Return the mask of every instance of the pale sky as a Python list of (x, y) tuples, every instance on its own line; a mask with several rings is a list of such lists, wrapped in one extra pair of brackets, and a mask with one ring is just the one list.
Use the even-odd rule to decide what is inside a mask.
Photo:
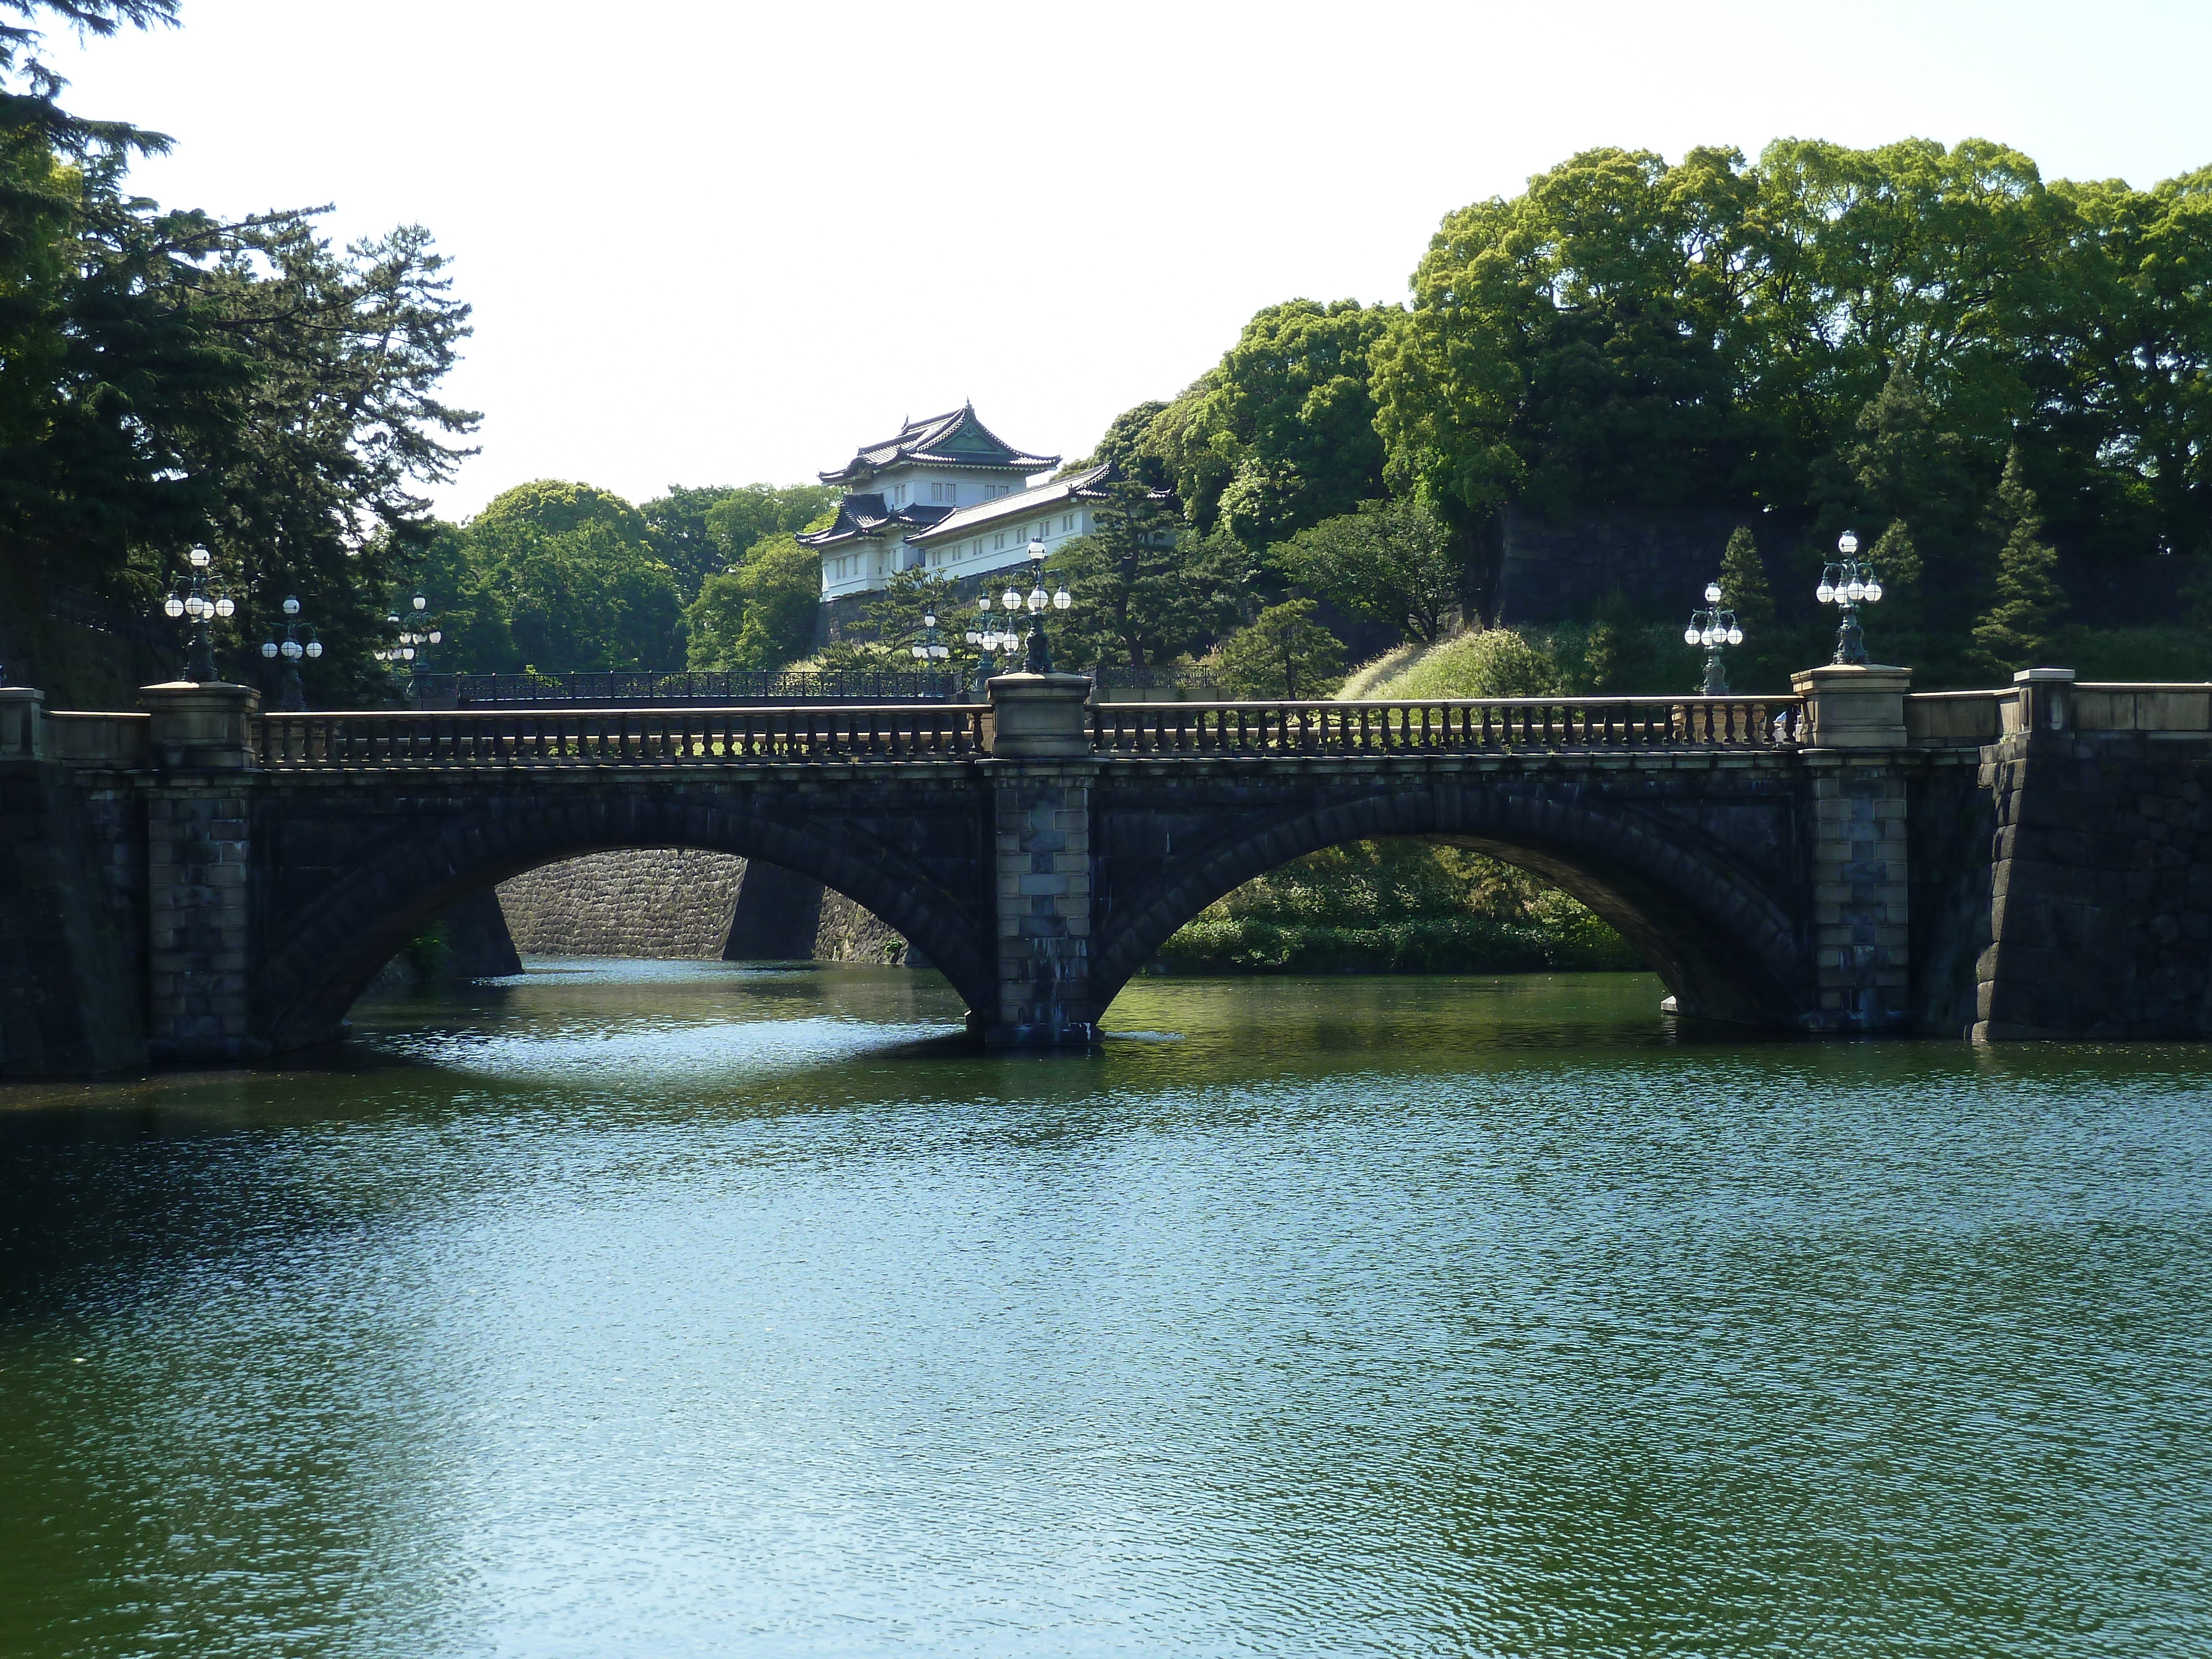
[(492, 3), (488, 0), (184, 0), (182, 28), (49, 51), (73, 82), (70, 106), (169, 132), (178, 149), (134, 175), (146, 194), (226, 214), (334, 202), (330, 227), (347, 238), (415, 221), (432, 228), (477, 326), (447, 392), (484, 414), (482, 447), (438, 505), (463, 517), (508, 485), (538, 476), (584, 479), (642, 501), (669, 485), (799, 481), (915, 416), (972, 401), (1000, 437), (1031, 450), (1081, 455), (1114, 413), (1146, 397), (1170, 397), (1216, 359), (1255, 308), (1291, 296), (1397, 301), (1440, 217), (1588, 147), (1733, 144), (1752, 154), (1778, 135), (1870, 144), (1907, 136), (1994, 138), (2025, 149), (2051, 177), (2121, 177), (2140, 185), (2212, 162), (2212, 4), (1998, 0), (1544, 6), (1468, 3), (1007, 4)]

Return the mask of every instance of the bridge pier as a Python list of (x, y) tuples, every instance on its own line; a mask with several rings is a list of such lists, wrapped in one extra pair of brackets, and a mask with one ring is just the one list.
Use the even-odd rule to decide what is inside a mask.
[(987, 1044), (1005, 1047), (1081, 1047), (1097, 1041), (1097, 1013), (1091, 988), (1092, 880), (1091, 865), (1091, 791), (1099, 764), (1092, 758), (1086, 708), (1091, 682), (1085, 676), (1018, 674), (995, 678), (988, 687), (994, 710), (993, 759), (982, 763), (991, 787), (995, 888), (994, 898), (998, 1006), (981, 1030)]
[(268, 1051), (251, 1026), (252, 804), (256, 779), (251, 728), (259, 696), (249, 688), (224, 684), (177, 682), (145, 688), (142, 695), (149, 716), (148, 738), (156, 775), (147, 794), (148, 1050), (155, 1060), (198, 1060), (250, 1056)]
[(1809, 836), (1814, 1004), (1802, 1016), (1806, 1029), (1820, 1031), (1902, 1030), (1911, 1009), (1910, 850), (1907, 779), (1900, 765), (1907, 747), (1905, 706), (1911, 672), (1903, 668), (1837, 665), (1794, 674), (1793, 689), (1805, 700), (1807, 740), (1802, 750), (1809, 775), (1812, 819)]

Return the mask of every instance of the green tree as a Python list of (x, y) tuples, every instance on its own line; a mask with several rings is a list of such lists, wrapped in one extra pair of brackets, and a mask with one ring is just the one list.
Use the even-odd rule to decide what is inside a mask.
[(1346, 655), (1341, 643), (1317, 621), (1317, 607), (1312, 599), (1297, 599), (1265, 608), (1254, 623), (1226, 636), (1208, 659), (1218, 684), (1233, 697), (1262, 699), (1328, 697), (1343, 681)]
[(1194, 526), (1209, 532), (1219, 523), (1255, 550), (1382, 495), (1383, 454), (1369, 385), (1370, 349), (1391, 325), (1394, 308), (1298, 299), (1264, 308), (1251, 319), (1218, 365), (1170, 405), (1147, 416), (1133, 451), (1161, 462)]
[(1122, 477), (1152, 489), (1170, 488), (1173, 482), (1164, 460), (1149, 447), (1153, 422), (1170, 405), (1157, 400), (1147, 400), (1115, 416), (1089, 455), (1064, 465), (1057, 476), (1066, 477), (1105, 464), (1115, 466)]
[(1071, 592), (1074, 607), (1055, 623), (1060, 665), (1073, 668), (1123, 664), (1142, 669), (1203, 645), (1235, 611), (1236, 584), (1217, 559), (1194, 559), (1170, 512), (1142, 485), (1123, 483), (1108, 485), (1093, 514), (1094, 532), (1061, 544), (1053, 565)]
[(687, 487), (671, 483), (665, 494), (641, 503), (638, 510), (645, 522), (648, 540), (655, 556), (668, 567), (687, 605), (695, 597), (708, 574), (724, 568), (732, 561), (708, 526), (708, 514), (733, 491), (725, 487)]
[(1730, 535), (1723, 550), (1718, 578), (1724, 608), (1733, 611), (1745, 635), (1745, 644), (1732, 653), (1731, 679), (1740, 691), (1778, 683), (1790, 669), (1783, 641), (1778, 636), (1778, 619), (1772, 592), (1754, 537), (1748, 526), (1738, 526)]
[(769, 536), (756, 543), (735, 568), (709, 575), (684, 615), (690, 638), (689, 665), (695, 669), (775, 670), (809, 654), (820, 597), (820, 560), (787, 532)]
[(719, 492), (720, 498), (705, 514), (705, 529), (720, 549), (725, 562), (734, 564), (758, 543), (769, 538), (823, 526), (816, 522), (836, 507), (840, 494), (834, 487), (815, 484), (781, 486), (756, 483)]
[(1988, 532), (2000, 542), (1996, 560), (1994, 604), (1975, 624), (1972, 632), (1977, 659), (1987, 668), (2006, 673), (2035, 665), (2048, 646), (2051, 624), (2066, 601), (2056, 577), (2057, 555), (2040, 538), (2041, 519), (2033, 494), (2023, 482), (2017, 451), (2009, 455), (1988, 516)]
[(1418, 500), (1363, 501), (1357, 512), (1324, 520), (1269, 550), (1269, 558), (1294, 581), (1351, 615), (1388, 623), (1426, 643), (1437, 640), (1452, 618), (1462, 578), (1461, 563), (1445, 526)]

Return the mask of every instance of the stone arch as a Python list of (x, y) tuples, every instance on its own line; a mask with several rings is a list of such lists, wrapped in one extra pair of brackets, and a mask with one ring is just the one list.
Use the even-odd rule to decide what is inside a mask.
[(251, 1000), (258, 1032), (274, 1051), (325, 1041), (340, 1030), (346, 1011), (386, 962), (416, 933), (462, 900), (522, 871), (595, 852), (626, 848), (680, 847), (732, 854), (795, 871), (857, 901), (922, 948), (975, 1009), (988, 1009), (995, 993), (992, 963), (983, 946), (988, 921), (909, 858), (858, 826), (839, 826), (833, 838), (817, 823), (797, 826), (722, 803), (628, 797), (560, 803), (513, 799), (447, 813), (343, 876), (295, 913), (266, 919), (279, 933), (255, 976)]
[(1790, 910), (1719, 845), (1692, 828), (1616, 801), (1592, 800), (1576, 789), (1549, 790), (1443, 784), (1428, 788), (1368, 794), (1298, 812), (1256, 815), (1218, 837), (1102, 916), (1091, 984), (1097, 1015), (1183, 924), (1243, 884), (1304, 854), (1347, 841), (1400, 836), (1447, 841), (1534, 872), (1569, 893), (1611, 924), (1658, 974), (1686, 1013), (1760, 1025), (1797, 1025), (1802, 1006), (1802, 951)]

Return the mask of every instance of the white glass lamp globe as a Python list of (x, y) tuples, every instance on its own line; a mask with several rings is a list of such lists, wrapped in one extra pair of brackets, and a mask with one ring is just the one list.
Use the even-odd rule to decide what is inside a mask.
[(1846, 586), (1844, 592), (1846, 597), (1850, 602), (1856, 603), (1865, 597), (1865, 589), (1862, 581), (1854, 578)]
[(1032, 539), (1027, 544), (1027, 556), (1033, 561), (1042, 561), (1046, 556), (1045, 544), (1040, 539)]
[(411, 661), (416, 658), (416, 652), (412, 647), (404, 647), (398, 653), (402, 660)]
[(163, 609), (165, 615), (173, 619), (182, 617), (185, 613), (185, 608), (184, 600), (173, 593), (164, 601)]
[(278, 653), (280, 647), (272, 640), (264, 641), (260, 647), (260, 652), (265, 659), (273, 659)]
[(925, 659), (928, 654), (928, 650), (927, 647), (922, 645), (916, 645), (910, 647), (910, 655), (916, 659)]
[(297, 617), (301, 609), (300, 602), (296, 597), (288, 596), (282, 603), (282, 612), (288, 617)]
[(319, 659), (323, 653), (323, 647), (319, 640), (310, 640), (305, 647), (306, 654), (309, 659)]
[(979, 612), (987, 613), (992, 609), (992, 600), (988, 593), (979, 594), (977, 600), (977, 606)]
[(422, 592), (418, 592), (414, 594), (410, 602), (414, 611), (419, 614), (427, 610), (427, 599)]
[(1859, 544), (1856, 533), (1846, 529), (1838, 538), (1838, 547), (1839, 553), (1847, 559), (1856, 556)]
[(1882, 596), (1882, 587), (1878, 580), (1869, 580), (1864, 585), (1864, 598), (1869, 603), (1879, 602)]
[(217, 616), (227, 618), (235, 612), (235, 603), (227, 595), (218, 598), (214, 604), (214, 611)]
[(1816, 590), (1816, 600), (1823, 605), (1836, 601), (1838, 596), (1835, 589), (1830, 582), (1824, 579)]
[(1053, 597), (1054, 608), (1063, 612), (1072, 606), (1072, 594), (1063, 586), (1055, 592)]
[(1020, 610), (1023, 597), (1016, 587), (1009, 586), (1001, 596), (1001, 601), (1005, 610), (1011, 612)]
[(1727, 633), (1727, 643), (1732, 646), (1739, 646), (1743, 642), (1744, 635), (1741, 627), (1731, 627)]
[(188, 556), (191, 564), (196, 568), (206, 568), (211, 564), (211, 552), (204, 546), (197, 546), (191, 550)]
[(298, 641), (288, 639), (283, 644), (281, 647), (282, 653), (287, 660), (296, 663), (303, 654), (303, 648)]
[(1709, 582), (1705, 590), (1705, 600), (1709, 605), (1718, 605), (1722, 597), (1722, 591), (1717, 582)]
[(428, 642), (434, 646), (442, 642), (442, 629), (433, 628), (428, 635)]
[(1693, 625), (1686, 629), (1684, 637), (1686, 645), (1694, 646), (1699, 642), (1700, 630)]
[(926, 629), (934, 629), (937, 625), (937, 619), (933, 612), (925, 612), (921, 619), (921, 624)]

